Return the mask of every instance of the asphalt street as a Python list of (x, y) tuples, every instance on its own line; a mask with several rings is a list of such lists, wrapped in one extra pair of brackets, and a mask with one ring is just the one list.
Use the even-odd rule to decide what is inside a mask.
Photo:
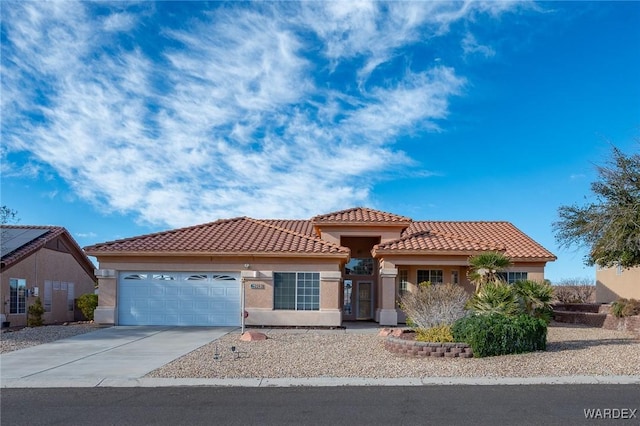
[[(427, 424), (450, 425), (574, 425), (595, 424), (616, 420), (622, 424), (640, 424), (640, 385), (593, 385), (475, 385), (444, 386), (440, 385), (400, 387), (383, 386), (333, 387), (276, 387), (270, 388), (214, 387), (110, 388), (87, 388), (3, 389), (1, 397), (1, 425), (7, 425), (277, 425), (379, 425), (423, 425)], [(585, 413), (600, 414), (603, 419), (587, 419)]]

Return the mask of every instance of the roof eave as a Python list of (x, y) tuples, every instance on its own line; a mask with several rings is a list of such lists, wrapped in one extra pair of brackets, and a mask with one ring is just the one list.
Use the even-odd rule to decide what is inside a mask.
[(267, 257), (271, 258), (276, 257), (317, 258), (349, 258), (350, 253), (346, 252), (315, 252), (311, 253), (299, 252), (247, 252), (243, 251), (235, 252), (204, 252), (182, 251), (177, 252), (167, 251), (110, 251), (106, 252), (100, 251), (90, 251), (86, 253), (88, 255), (100, 258), (108, 257), (135, 256), (139, 257), (148, 256), (185, 257), (199, 257), (204, 256), (227, 257)]
[(374, 256), (381, 255), (409, 255), (413, 256), (432, 255), (445, 255), (468, 256), (472, 256), (487, 250), (431, 250), (409, 249), (375, 249), (371, 251)]
[(554, 256), (548, 256), (544, 257), (510, 257), (511, 262), (549, 262), (556, 261), (558, 257)]

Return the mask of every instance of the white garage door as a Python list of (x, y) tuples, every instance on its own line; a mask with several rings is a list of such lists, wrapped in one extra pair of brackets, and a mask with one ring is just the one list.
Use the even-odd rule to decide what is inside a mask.
[(181, 272), (135, 272), (121, 272), (118, 281), (118, 324), (123, 325), (168, 325), (191, 326), (240, 326), (240, 273), (198, 272), (189, 273)]

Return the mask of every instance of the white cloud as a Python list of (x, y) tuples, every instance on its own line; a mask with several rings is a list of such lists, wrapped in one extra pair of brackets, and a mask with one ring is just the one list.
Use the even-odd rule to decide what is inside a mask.
[(75, 234), (75, 235), (80, 238), (93, 238), (97, 237), (97, 234), (93, 232), (87, 232), (83, 233), (79, 232)]
[(479, 44), (473, 34), (467, 33), (462, 42), (463, 51), (465, 55), (475, 54), (479, 54), (485, 57), (491, 57), (495, 56), (495, 50), (491, 47)]
[[(414, 167), (410, 156), (394, 149), (393, 142), (408, 132), (441, 131), (441, 121), (447, 117), (450, 97), (461, 94), (466, 80), (447, 65), (406, 71), (392, 79), (374, 80), (369, 76), (393, 58), (399, 49), (444, 32), (452, 22), (471, 16), (481, 8), (480, 4), (344, 2), (318, 3), (272, 3), (218, 8), (193, 18), (187, 26), (163, 29), (152, 52), (128, 32), (154, 14), (137, 15), (118, 3), (108, 15), (95, 16), (92, 3), (9, 2), (4, 6), (3, 83), (3, 160), (11, 153), (29, 152), (32, 158), (55, 169), (81, 199), (125, 213), (134, 213), (142, 221), (174, 227), (238, 215), (261, 217), (309, 217), (319, 212), (367, 203), (372, 185), (391, 168)], [(356, 67), (350, 77), (352, 90), (336, 90), (333, 73), (341, 63)], [(330, 70), (314, 59), (319, 55), (333, 65)]]

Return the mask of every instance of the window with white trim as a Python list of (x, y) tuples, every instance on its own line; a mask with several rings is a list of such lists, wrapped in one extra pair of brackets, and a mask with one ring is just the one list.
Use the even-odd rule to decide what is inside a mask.
[(398, 294), (401, 296), (408, 292), (408, 283), (409, 285), (408, 276), (408, 271), (406, 270), (399, 270), (398, 273)]
[(26, 279), (22, 279), (10, 278), (10, 305), (9, 314), (22, 314), (26, 313)]
[(429, 282), (433, 284), (443, 284), (443, 270), (417, 270), (417, 284), (424, 282)]
[(319, 310), (320, 290), (320, 274), (316, 272), (274, 272), (274, 309), (279, 310)]
[(528, 280), (528, 273), (526, 272), (521, 272), (517, 271), (515, 272), (503, 272), (498, 274), (499, 277), (503, 280), (509, 284), (512, 284), (518, 281)]

